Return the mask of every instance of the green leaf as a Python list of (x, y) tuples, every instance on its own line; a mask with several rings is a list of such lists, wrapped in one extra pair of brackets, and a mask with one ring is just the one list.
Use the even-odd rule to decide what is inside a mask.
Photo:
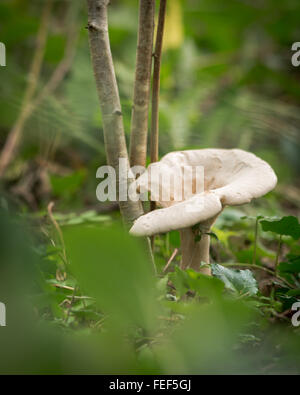
[(278, 268), (280, 272), (291, 273), (300, 273), (300, 256), (296, 256), (296, 257), (290, 259), (286, 262), (281, 262), (278, 267)]
[(199, 296), (208, 297), (213, 297), (217, 296), (221, 294), (224, 288), (224, 284), (219, 279), (197, 272), (192, 269), (181, 270), (177, 265), (175, 268), (175, 272), (170, 273), (169, 276), (170, 279), (174, 285), (180, 297), (184, 295), (188, 290), (195, 291)]
[(175, 247), (178, 248), (180, 247), (180, 235), (179, 231), (171, 231), (170, 233), (169, 231), (169, 236), (170, 244)]
[(247, 269), (248, 270), (242, 270), (230, 269), (218, 264), (212, 264), (212, 274), (224, 282), (226, 288), (240, 295), (246, 295), (252, 296), (258, 293), (257, 283), (251, 271)]
[(80, 287), (86, 295), (94, 297), (100, 309), (109, 315), (111, 321), (119, 328), (131, 327), (137, 325), (149, 330), (154, 327), (157, 315), (157, 309), (155, 283), (151, 265), (148, 261), (143, 251), (144, 246), (139, 244), (139, 241), (128, 235), (120, 225), (113, 224), (103, 227), (85, 224), (77, 226), (68, 226), (63, 228), (63, 232), (68, 256), (70, 261), (70, 269), (77, 279)]
[(263, 230), (266, 231), (270, 231), (280, 235), (283, 235), (290, 236), (296, 240), (300, 238), (300, 226), (299, 222), (297, 218), (293, 216), (285, 216), (280, 219), (276, 218), (277, 219), (271, 219), (260, 221)]
[(210, 232), (209, 233), (205, 233), (205, 234), (210, 236), (216, 240), (219, 241), (218, 236), (217, 237), (216, 233)]

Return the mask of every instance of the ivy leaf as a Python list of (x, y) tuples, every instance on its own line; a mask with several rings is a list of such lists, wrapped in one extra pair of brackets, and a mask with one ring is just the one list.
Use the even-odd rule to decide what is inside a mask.
[(280, 219), (276, 218), (277, 219), (267, 219), (260, 221), (263, 230), (266, 231), (270, 231), (280, 235), (290, 236), (296, 240), (300, 238), (300, 226), (299, 222), (297, 218), (293, 216), (285, 216)]
[(226, 288), (240, 295), (245, 295), (252, 296), (258, 293), (257, 283), (251, 271), (247, 269), (243, 270), (230, 269), (218, 264), (211, 264), (213, 275), (218, 278), (224, 282)]

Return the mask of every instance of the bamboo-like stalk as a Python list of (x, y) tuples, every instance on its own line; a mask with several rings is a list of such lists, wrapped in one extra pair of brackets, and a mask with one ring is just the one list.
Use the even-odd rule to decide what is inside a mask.
[(139, 21), (138, 38), (136, 64), (133, 103), (131, 125), (130, 156), (130, 162), (131, 166), (139, 165), (145, 167), (146, 163), (149, 108), (151, 73), (153, 42), (154, 24), (155, 6), (155, 0), (140, 0), (139, 11)]
[[(88, 25), (90, 49), (93, 68), (103, 120), (104, 139), (108, 164), (115, 168), (117, 175), (117, 192), (121, 189), (127, 188), (127, 182), (132, 180), (127, 180), (123, 178), (119, 181), (119, 160), (121, 157), (125, 161), (128, 173), (129, 166), (129, 162), (124, 131), (124, 126), (119, 94), (111, 52), (108, 29), (107, 7), (110, 0), (87, 0), (88, 10)], [(130, 225), (137, 218), (143, 214), (142, 206), (140, 201), (135, 202), (129, 199), (125, 201), (119, 201), (120, 208), (125, 224)]]

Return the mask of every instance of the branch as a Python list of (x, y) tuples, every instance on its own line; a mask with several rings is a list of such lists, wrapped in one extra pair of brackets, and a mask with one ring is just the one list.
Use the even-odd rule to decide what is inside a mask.
[(36, 47), (28, 77), (28, 82), (23, 101), (21, 111), (18, 118), (10, 131), (0, 156), (0, 177), (3, 175), (7, 167), (13, 158), (17, 149), (24, 125), (32, 111), (31, 107), (31, 103), (37, 87), (43, 61), (48, 33), (49, 24), (52, 10), (53, 0), (46, 0), (42, 14), (40, 26), (37, 34)]
[[(108, 32), (107, 8), (109, 0), (87, 0), (88, 10), (88, 25), (90, 49), (93, 68), (96, 84), (103, 120), (103, 128), (107, 159), (108, 164), (114, 167), (116, 171), (118, 181), (120, 172), (119, 165), (119, 159), (123, 157), (126, 161), (127, 171), (128, 174), (129, 163), (124, 131), (124, 127), (118, 88), (113, 63)], [(136, 202), (127, 199), (127, 201), (119, 201), (120, 209), (125, 223), (129, 225), (137, 218), (144, 213), (140, 201)], [(117, 187), (117, 191), (124, 188), (127, 190), (127, 181), (132, 182), (134, 180), (119, 180)]]
[(159, 15), (155, 48), (154, 57), (154, 70), (153, 75), (152, 98), (152, 111), (151, 134), (151, 141), (150, 145), (151, 155), (151, 162), (155, 162), (158, 161), (158, 144), (159, 122), (159, 102), (160, 80), (161, 56), (162, 52), (163, 38), (165, 21), (166, 7), (167, 0), (161, 0), (160, 3)]
[[(154, 57), (154, 69), (153, 73), (152, 94), (152, 114), (151, 125), (150, 148), (150, 156), (151, 162), (158, 162), (159, 131), (159, 103), (160, 81), (161, 56), (162, 52), (163, 38), (165, 21), (166, 7), (167, 0), (160, 0), (159, 14), (157, 32), (155, 48)], [(151, 202), (150, 206), (150, 210), (154, 210), (156, 206), (155, 202)], [(154, 240), (152, 237), (152, 245), (154, 244)]]
[(137, 51), (133, 106), (132, 112), (131, 127), (130, 162), (131, 166), (139, 165), (145, 167), (146, 163), (149, 108), (151, 73), (153, 42), (154, 24), (155, 6), (155, 0), (140, 0), (139, 13), (139, 25)]

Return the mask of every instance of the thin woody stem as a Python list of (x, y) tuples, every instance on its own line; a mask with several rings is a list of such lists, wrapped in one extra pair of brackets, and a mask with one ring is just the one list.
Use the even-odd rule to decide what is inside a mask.
[(155, 6), (155, 0), (140, 0), (139, 13), (139, 22), (138, 39), (136, 65), (133, 105), (132, 113), (131, 126), (130, 157), (130, 163), (132, 167), (137, 165), (145, 167), (146, 163), (149, 108), (151, 74), (153, 41)]
[(166, 6), (167, 0), (161, 0), (160, 3), (158, 23), (156, 40), (154, 56), (154, 69), (153, 73), (152, 96), (152, 111), (151, 128), (150, 151), (151, 162), (155, 162), (158, 161), (159, 129), (159, 102), (160, 80), (161, 56), (162, 52), (163, 40), (164, 28), (165, 22)]
[[(160, 0), (160, 4), (158, 22), (156, 39), (155, 48), (154, 55), (153, 53), (154, 59), (153, 80), (152, 85), (152, 110), (151, 123), (150, 146), (150, 159), (151, 163), (158, 161), (159, 143), (159, 104), (160, 82), (161, 57), (162, 53), (163, 39), (165, 20), (167, 0)], [(153, 211), (156, 207), (156, 203), (152, 200), (150, 203), (150, 210)], [(152, 237), (151, 240), (152, 250), (154, 247), (154, 237)]]
[[(107, 12), (108, 0), (87, 0), (88, 8), (88, 25), (90, 49), (93, 68), (97, 89), (103, 120), (103, 127), (107, 161), (116, 171), (118, 181), (120, 172), (119, 165), (119, 159), (122, 158), (126, 165), (128, 175), (129, 163), (124, 130), (123, 117), (121, 107), (118, 87), (112, 58), (108, 30), (108, 21)], [(135, 202), (128, 199), (125, 201), (119, 201), (120, 208), (125, 224), (130, 226), (134, 220), (144, 213), (140, 202)], [(127, 188), (127, 182), (131, 182), (126, 177), (122, 177), (117, 186), (117, 192), (121, 189)]]

